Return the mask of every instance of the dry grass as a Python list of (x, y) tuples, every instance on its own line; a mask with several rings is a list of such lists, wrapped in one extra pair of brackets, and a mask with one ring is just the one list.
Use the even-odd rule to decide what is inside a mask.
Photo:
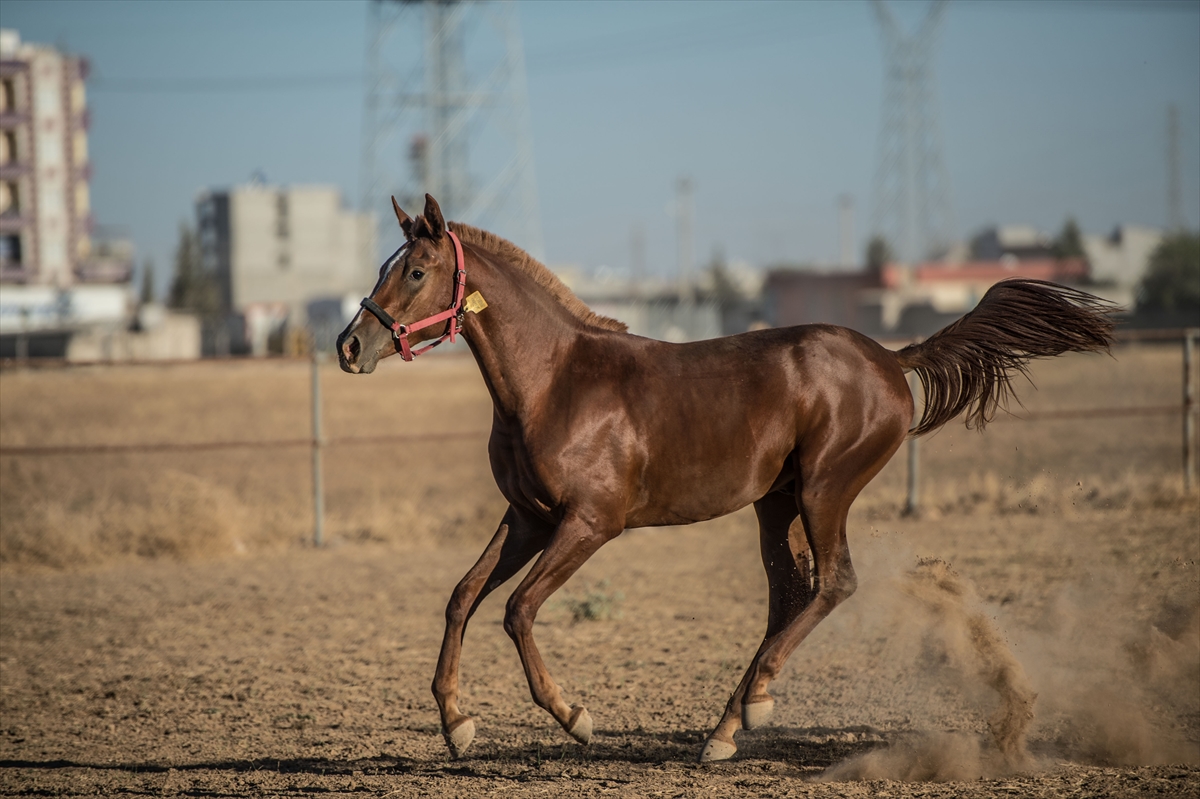
[[(88, 568), (118, 559), (165, 556), (184, 559), (225, 556), (302, 545), (312, 536), (311, 463), (307, 447), (268, 449), (24, 457), (0, 455), (0, 565), (9, 568)], [(309, 366), (299, 362), (245, 362), (154, 367), (124, 366), (0, 372), (0, 447), (283, 439), (305, 438), (310, 428)], [(955, 424), (922, 441), (923, 503), (930, 514), (969, 514), (1114, 511), (1195, 503), (1182, 491), (1178, 415), (1097, 420), (997, 422), (981, 435)], [(325, 453), (326, 537), (333, 543), (375, 541), (405, 548), (482, 543), (491, 533), (505, 506), (490, 477), (484, 435), (451, 441), (330, 447)], [(370, 378), (344, 376), (332, 363), (323, 369), (327, 437), (488, 429), (491, 403), (472, 360), (450, 355), (406, 365), (392, 359)], [(1179, 346), (1125, 346), (1116, 356), (1070, 356), (1036, 364), (1032, 375), (1041, 390), (1017, 386), (1028, 410), (1171, 404), (1180, 400)], [(902, 452), (865, 491), (855, 513), (873, 519), (895, 517), (903, 503), (905, 466)], [(752, 524), (752, 517), (740, 513), (737, 524)]]

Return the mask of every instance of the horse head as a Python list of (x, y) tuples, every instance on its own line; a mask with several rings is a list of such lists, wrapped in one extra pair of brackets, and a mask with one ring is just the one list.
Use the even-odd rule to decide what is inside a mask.
[[(392, 197), (393, 209), (407, 242), (383, 263), (375, 287), (358, 312), (337, 339), (339, 363), (344, 371), (365, 374), (372, 372), (380, 360), (401, 351), (407, 361), (412, 358), (408, 346), (459, 331), (456, 305), (461, 302), (459, 266), (456, 255), (456, 245), (448, 231), (440, 209), (433, 197), (427, 194), (424, 213), (412, 220)], [(444, 320), (446, 325), (432, 324)]]

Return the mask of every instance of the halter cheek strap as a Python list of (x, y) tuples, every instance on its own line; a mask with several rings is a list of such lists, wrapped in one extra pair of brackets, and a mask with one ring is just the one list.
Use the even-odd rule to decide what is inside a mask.
[[(452, 303), (447, 310), (408, 325), (401, 324), (397, 321), (370, 297), (364, 299), (360, 302), (360, 306), (371, 313), (386, 327), (392, 331), (392, 335), (396, 348), (403, 360), (408, 362), (449, 338), (452, 344), (462, 330), (464, 318), (463, 301), (465, 290), (465, 260), (460, 240), (454, 232), (447, 230), (455, 249), (456, 266), (454, 295)], [(441, 337), (416, 350), (411, 349), (407, 338), (408, 334), (448, 319), (448, 324), (446, 332)]]

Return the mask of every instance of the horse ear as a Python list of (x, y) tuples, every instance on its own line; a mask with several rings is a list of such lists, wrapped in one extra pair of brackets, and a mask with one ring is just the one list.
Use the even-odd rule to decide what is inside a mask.
[(423, 215), (431, 234), (432, 238), (437, 239), (441, 238), (446, 228), (444, 219), (437, 202), (429, 193), (425, 195), (426, 202)]
[(400, 207), (394, 196), (391, 199), (394, 211), (399, 224), (404, 233), (407, 238), (411, 239), (411, 233), (413, 221)]

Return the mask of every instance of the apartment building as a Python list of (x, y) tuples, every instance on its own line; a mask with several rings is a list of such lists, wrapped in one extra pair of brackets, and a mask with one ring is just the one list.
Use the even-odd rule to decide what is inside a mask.
[[(197, 226), (204, 269), (217, 280), (221, 309), (226, 318), (235, 320), (228, 348), (262, 354), (279, 349), (277, 343), (287, 329), (340, 324), (343, 300), (356, 302), (373, 287), (379, 267), (374, 216), (345, 209), (336, 186), (274, 186), (259, 181), (229, 189), (204, 191), (196, 200)], [(321, 309), (336, 308), (335, 319), (314, 319)]]
[[(88, 69), (86, 60), (45, 45), (23, 42), (16, 30), (2, 29), (0, 33), (0, 340), (0, 353), (21, 350), (28, 335), (47, 335), (65, 343), (76, 331), (101, 328), (116, 329), (127, 323), (131, 304), (132, 247), (96, 245), (93, 240), (93, 223), (89, 187), (91, 168), (88, 149), (88, 112), (85, 85)], [(59, 344), (46, 354), (62, 354)], [(10, 339), (22, 336), (20, 346)]]

